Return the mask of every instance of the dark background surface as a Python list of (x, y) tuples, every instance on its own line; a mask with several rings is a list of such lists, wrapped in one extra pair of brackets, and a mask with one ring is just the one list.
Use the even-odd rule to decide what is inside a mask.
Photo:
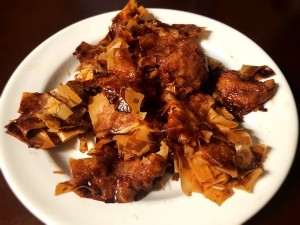
[[(166, 0), (162, 1), (156, 0), (140, 0), (139, 3), (149, 8), (168, 8), (192, 12), (206, 16), (222, 22), (242, 32), (265, 50), (277, 64), (287, 79), (293, 91), (297, 104), (299, 103), (300, 82), (298, 82), (300, 73), (300, 60), (299, 56), (300, 48), (300, 0), (253, 0), (249, 1), (201, 0)], [(67, 26), (86, 18), (105, 12), (121, 9), (128, 1), (122, 0), (42, 0), (28, 0), (24, 1), (10, 0), (0, 0), (0, 12), (0, 93), (13, 72), (25, 57), (37, 46), (50, 36)], [(284, 183), (272, 200), (257, 214), (244, 224), (248, 225), (253, 224), (257, 225), (276, 224), (298, 224), (300, 220), (300, 179), (298, 170), (300, 165), (300, 156), (298, 151), (290, 172)], [(0, 224), (7, 225), (17, 225), (21, 224), (32, 225), (38, 225), (43, 224), (29, 212), (16, 198), (7, 185), (0, 172)]]

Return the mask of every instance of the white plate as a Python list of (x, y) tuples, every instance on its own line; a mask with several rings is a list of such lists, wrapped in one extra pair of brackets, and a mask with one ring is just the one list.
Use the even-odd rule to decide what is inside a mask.
[(297, 114), (294, 100), (290, 89), (282, 73), (273, 61), (262, 49), (241, 33), (219, 22), (202, 16), (180, 11), (161, 9), (150, 9), (161, 20), (167, 23), (190, 23), (205, 27), (212, 32), (207, 40), (202, 41), (201, 45), (209, 56), (213, 56), (232, 69), (239, 69), (242, 64), (259, 65), (268, 65), (278, 74), (274, 77), (279, 86), (278, 91), (273, 99), (266, 104), (269, 112), (257, 112), (245, 117), (245, 127), (253, 131), (253, 135), (271, 148), (265, 163), (266, 174), (260, 179), (255, 186), (253, 194), (238, 191), (220, 207), (196, 193), (191, 197), (184, 196), (180, 188), (179, 182), (170, 181), (163, 190), (153, 192), (140, 201), (126, 204), (106, 204), (102, 202), (81, 198), (72, 193), (54, 197), (54, 188), (57, 183), (68, 179), (68, 175), (53, 174), (53, 171), (60, 170), (68, 171), (68, 157), (79, 157), (76, 141), (71, 141), (58, 149), (49, 151), (30, 149), (24, 144), (6, 134), (3, 128), (10, 120), (18, 116), (17, 111), (22, 92), (43, 92), (51, 90), (59, 83), (71, 79), (67, 72), (73, 72), (77, 64), (77, 60), (72, 54), (77, 46), (83, 41), (90, 43), (95, 43), (107, 33), (111, 20), (118, 12), (112, 12), (86, 19), (63, 30), (51, 37), (35, 49), (21, 64), (16, 70), (9, 81), (3, 93), (1, 102), (0, 123), (1, 130), (0, 141), (1, 164), (4, 175), (13, 191), (29, 210), (45, 223), (52, 224), (120, 224), (124, 225), (145, 224), (171, 224), (175, 225), (190, 224), (239, 224), (247, 220), (262, 208), (276, 192), (284, 180), (291, 166), (295, 153), (298, 135)]

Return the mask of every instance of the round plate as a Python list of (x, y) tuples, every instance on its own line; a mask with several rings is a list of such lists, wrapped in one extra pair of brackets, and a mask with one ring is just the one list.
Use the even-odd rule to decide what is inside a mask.
[[(102, 202), (81, 198), (72, 193), (54, 197), (54, 190), (57, 183), (69, 179), (68, 170), (68, 157), (80, 157), (76, 141), (71, 141), (57, 148), (48, 151), (42, 150), (30, 149), (15, 138), (6, 134), (4, 127), (10, 120), (17, 118), (17, 111), (21, 98), (22, 92), (44, 92), (55, 88), (59, 82), (63, 82), (73, 78), (69, 75), (74, 71), (78, 62), (72, 54), (77, 46), (83, 41), (94, 45), (105, 36), (112, 19), (118, 12), (112, 12), (103, 14), (84, 20), (64, 29), (48, 39), (35, 49), (18, 67), (7, 84), (2, 94), (0, 118), (0, 141), (1, 165), (3, 173), (13, 191), (28, 209), (41, 220), (48, 224), (94, 224), (99, 223), (108, 225), (113, 224), (131, 225), (138, 224), (191, 224), (225, 224), (240, 224), (247, 220), (263, 207), (276, 192), (284, 180), (291, 166), (295, 153), (298, 135), (297, 114), (294, 100), (290, 89), (281, 71), (269, 56), (258, 46), (247, 37), (235, 30), (215, 20), (198, 15), (180, 11), (161, 9), (149, 9), (161, 21), (168, 23), (195, 24), (205, 28), (210, 34), (200, 43), (208, 55), (217, 59), (226, 66), (233, 69), (239, 69), (243, 64), (254, 65), (269, 65), (276, 73), (275, 80), (279, 86), (277, 94), (265, 105), (269, 112), (257, 112), (249, 114), (245, 118), (244, 126), (252, 132), (256, 140), (271, 147), (264, 165), (266, 173), (256, 183), (253, 193), (238, 191), (228, 200), (220, 206), (198, 194), (188, 197), (182, 193), (179, 182), (173, 181), (168, 181), (163, 190), (155, 190), (138, 202), (122, 204), (106, 204)], [(57, 174), (52, 171), (64, 170), (66, 174)]]

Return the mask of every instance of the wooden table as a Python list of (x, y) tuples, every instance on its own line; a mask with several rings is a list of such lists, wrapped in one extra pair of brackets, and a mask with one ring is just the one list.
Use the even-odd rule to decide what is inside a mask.
[[(230, 1), (214, 0), (166, 0), (162, 1), (156, 0), (140, 0), (139, 3), (147, 7), (158, 8), (169, 8), (192, 12), (213, 18), (229, 25), (245, 34), (263, 48), (273, 59), (282, 70), (291, 86), (297, 102), (299, 102), (300, 81), (298, 82), (300, 74), (300, 61), (299, 57), (300, 49), (300, 0), (287, 0), (283, 1), (273, 0)], [(114, 0), (46, 0), (40, 1), (36, 0), (18, 1), (1, 0), (0, 5), (1, 12), (0, 17), (0, 93), (13, 72), (18, 65), (31, 51), (48, 37), (67, 26), (82, 19), (108, 11), (119, 10), (125, 5), (126, 1)], [(299, 151), (290, 172), (285, 182), (273, 199), (257, 214), (245, 224), (258, 224), (295, 224), (300, 222), (300, 209), (300, 179), (298, 170), (300, 165), (300, 156)], [(31, 214), (15, 197), (6, 183), (2, 175), (0, 175), (0, 224), (7, 225), (17, 225), (21, 224), (32, 225), (43, 224)]]

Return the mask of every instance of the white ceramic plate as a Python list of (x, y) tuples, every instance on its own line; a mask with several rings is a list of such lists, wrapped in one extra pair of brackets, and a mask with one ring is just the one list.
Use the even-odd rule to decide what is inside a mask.
[(84, 20), (61, 31), (51, 37), (35, 49), (21, 64), (16, 70), (9, 81), (2, 95), (0, 116), (1, 120), (0, 147), (2, 170), (10, 186), (18, 197), (30, 211), (47, 224), (120, 224), (124, 225), (145, 224), (171, 224), (175, 225), (190, 224), (239, 224), (247, 220), (262, 208), (276, 192), (284, 180), (291, 166), (295, 153), (298, 135), (297, 118), (295, 103), (289, 87), (282, 73), (273, 61), (262, 49), (241, 33), (219, 22), (202, 16), (180, 11), (161, 9), (150, 9), (161, 20), (167, 23), (190, 23), (205, 27), (211, 32), (209, 37), (201, 43), (207, 54), (218, 59), (231, 69), (239, 69), (242, 64), (259, 65), (268, 65), (278, 74), (274, 77), (279, 86), (278, 91), (273, 99), (266, 104), (269, 112), (259, 112), (248, 115), (245, 119), (245, 127), (253, 131), (253, 135), (261, 142), (267, 144), (271, 148), (265, 163), (266, 174), (260, 179), (255, 186), (253, 194), (238, 191), (220, 207), (196, 193), (191, 197), (186, 197), (181, 191), (179, 182), (169, 181), (163, 190), (152, 192), (140, 201), (126, 204), (106, 204), (102, 202), (81, 198), (72, 193), (54, 197), (54, 188), (57, 183), (69, 179), (68, 174), (61, 175), (52, 173), (58, 170), (68, 171), (68, 157), (80, 157), (76, 142), (72, 141), (58, 148), (49, 151), (30, 149), (24, 144), (6, 134), (3, 128), (10, 120), (18, 116), (17, 112), (22, 92), (43, 92), (51, 90), (60, 82), (73, 78), (67, 74), (74, 71), (77, 61), (72, 54), (77, 46), (83, 41), (94, 44), (106, 34), (112, 19), (117, 12), (107, 13)]

